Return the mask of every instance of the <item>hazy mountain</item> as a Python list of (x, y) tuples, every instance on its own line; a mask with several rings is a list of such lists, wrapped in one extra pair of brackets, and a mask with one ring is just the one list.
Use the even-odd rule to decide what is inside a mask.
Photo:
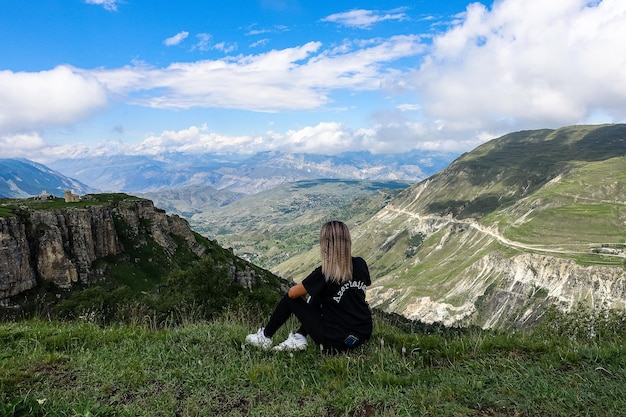
[(232, 156), (217, 156), (213, 155), (191, 156), (179, 154), (170, 154), (163, 158), (140, 155), (120, 155), (62, 159), (48, 163), (49, 166), (104, 191), (122, 191), (133, 192), (182, 187), (192, 185), (210, 185), (216, 182), (222, 175), (217, 173), (218, 170), (236, 166), (241, 162), (242, 157), (236, 155)]
[[(576, 126), (559, 129), (516, 132), (491, 141), (460, 157), (442, 171), (400, 193), (383, 208), (364, 222), (351, 222), (355, 253), (365, 257), (371, 266), (374, 284), (370, 292), (371, 304), (410, 318), (453, 325), (476, 324), (486, 327), (521, 326), (534, 322), (544, 313), (548, 304), (566, 310), (581, 302), (591, 307), (624, 308), (626, 302), (626, 125)], [(272, 268), (283, 276), (300, 279), (319, 261), (318, 248), (313, 249)]]
[(238, 255), (258, 265), (265, 267), (273, 265), (312, 247), (317, 240), (321, 224), (329, 219), (340, 218), (366, 219), (378, 211), (395, 195), (408, 187), (411, 183), (400, 181), (377, 181), (323, 179), (319, 180), (304, 180), (280, 185), (270, 190), (246, 196), (228, 205), (204, 206), (203, 210), (188, 218), (193, 229), (211, 239), (215, 238), (222, 246), (234, 248)]
[(157, 191), (138, 193), (136, 194), (154, 201), (155, 205), (160, 208), (165, 210), (169, 213), (177, 214), (190, 220), (195, 215), (226, 206), (246, 196), (246, 194), (232, 192), (227, 190), (219, 190), (210, 186), (197, 185), (184, 187), (168, 189)]
[(74, 193), (83, 194), (95, 191), (81, 182), (63, 175), (41, 164), (25, 159), (0, 159), (0, 198), (20, 198), (39, 195), (45, 190), (49, 195), (54, 195), (59, 197), (63, 196), (66, 190), (72, 190)]
[[(351, 154), (333, 158), (307, 155), (260, 154), (250, 158), (209, 156), (187, 157), (172, 154), (162, 161), (145, 157), (114, 157), (90, 160), (65, 160), (78, 172), (82, 170), (106, 183), (158, 189), (196, 181), (196, 185), (152, 194), (159, 206), (188, 217), (194, 230), (223, 239), (246, 259), (264, 261), (263, 265), (288, 279), (300, 279), (319, 262), (319, 251), (314, 245), (321, 222), (331, 218), (345, 219), (351, 226), (355, 254), (367, 258), (375, 282), (369, 292), (371, 305), (415, 319), (452, 325), (476, 324), (485, 327), (527, 326), (540, 318), (551, 304), (565, 311), (580, 303), (593, 307), (622, 308), (626, 307), (626, 125), (604, 125), (517, 132), (495, 139), (456, 159), (444, 170), (434, 168), (444, 159), (430, 163), (434, 174), (420, 182), (351, 181), (331, 179), (291, 181), (304, 175), (393, 175), (417, 169), (410, 156), (376, 156), (379, 165), (373, 164), (369, 154)], [(4, 180), (10, 189), (26, 189), (15, 185), (30, 177), (23, 174)], [(241, 188), (258, 194), (245, 196), (228, 191)], [(40, 166), (39, 171), (50, 175), (55, 172)]]
[(278, 185), (299, 180), (324, 178), (349, 179), (419, 181), (444, 168), (456, 155), (432, 152), (414, 151), (400, 154), (372, 154), (368, 152), (353, 152), (330, 156), (307, 154), (288, 154), (277, 152), (263, 152), (251, 156), (206, 154), (200, 155), (167, 154), (156, 157), (144, 156), (125, 156), (121, 155), (59, 160), (49, 163), (49, 166), (103, 191), (126, 192), (136, 193), (198, 185), (210, 186), (216, 189), (251, 194), (273, 188)]

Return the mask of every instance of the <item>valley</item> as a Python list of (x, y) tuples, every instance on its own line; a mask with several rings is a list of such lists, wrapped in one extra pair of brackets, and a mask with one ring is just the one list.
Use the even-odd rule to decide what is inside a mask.
[[(388, 156), (367, 162), (368, 155), (344, 155), (339, 158), (269, 154), (237, 159), (197, 157), (177, 167), (180, 154), (158, 161), (148, 158), (104, 159), (95, 164), (86, 160), (77, 164), (76, 173), (85, 168), (90, 175), (106, 174), (120, 176), (109, 184), (130, 185), (124, 177), (134, 174), (133, 187), (143, 187), (138, 194), (153, 201), (157, 208), (184, 218), (195, 231), (244, 260), (266, 269), (287, 280), (299, 281), (319, 263), (318, 234), (322, 222), (338, 218), (349, 224), (354, 241), (353, 254), (366, 258), (374, 280), (368, 296), (372, 307), (428, 323), (503, 329), (535, 326), (550, 305), (566, 312), (581, 306), (591, 308), (626, 309), (626, 125), (590, 125), (517, 132), (489, 141), (421, 180), (393, 179), (394, 167), (376, 173), (386, 178), (356, 178), (368, 171), (357, 168), (383, 163)], [(411, 155), (404, 155), (395, 166), (403, 175), (424, 164), (428, 157), (411, 162)], [(353, 178), (308, 178), (330, 173), (338, 177), (345, 169)], [(149, 185), (145, 180), (158, 177), (158, 181)], [(178, 178), (179, 187), (166, 178)]]
[(241, 257), (269, 269), (273, 266), (316, 245), (320, 225), (333, 218), (349, 218), (355, 221), (363, 221), (386, 205), (397, 194), (408, 187), (409, 183), (402, 181), (367, 181), (323, 179), (325, 180), (305, 180), (278, 186), (271, 190), (245, 197), (231, 204), (207, 209), (202, 213), (192, 216), (189, 221), (194, 230), (215, 239), (224, 246), (232, 248)]
[[(454, 161), (448, 168), (401, 192), (365, 221), (351, 221), (355, 252), (367, 260), (374, 278), (369, 303), (386, 311), (398, 313), (413, 319), (455, 326), (475, 325), (491, 328), (528, 327), (540, 320), (547, 306), (556, 305), (565, 312), (582, 305), (594, 308), (626, 309), (626, 205), (620, 203), (626, 200), (626, 128), (621, 125), (607, 127), (610, 138), (594, 157), (591, 142), (602, 140), (602, 127), (573, 127), (550, 131), (537, 131), (518, 133), (492, 141)], [(297, 280), (302, 279), (317, 261), (317, 249), (313, 248), (271, 268), (275, 273)], [(568, 143), (569, 150), (565, 161), (552, 138)], [(529, 157), (535, 147), (543, 152), (541, 159)]]

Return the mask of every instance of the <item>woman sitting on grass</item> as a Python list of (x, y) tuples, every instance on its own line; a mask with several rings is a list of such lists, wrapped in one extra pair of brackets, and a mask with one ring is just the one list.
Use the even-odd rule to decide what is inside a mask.
[[(371, 283), (368, 267), (364, 259), (351, 256), (351, 239), (348, 227), (341, 221), (332, 221), (323, 225), (320, 231), (321, 266), (317, 268), (300, 283), (292, 287), (280, 301), (265, 327), (246, 337), (247, 343), (267, 349), (272, 346), (272, 337), (293, 313), (302, 324), (296, 333), (291, 333), (285, 341), (273, 348), (277, 350), (301, 350), (307, 347), (307, 335), (324, 350), (344, 351), (357, 347), (371, 337), (372, 329), (372, 314), (366, 299), (366, 289)], [(308, 304), (305, 298), (307, 293), (310, 297)]]

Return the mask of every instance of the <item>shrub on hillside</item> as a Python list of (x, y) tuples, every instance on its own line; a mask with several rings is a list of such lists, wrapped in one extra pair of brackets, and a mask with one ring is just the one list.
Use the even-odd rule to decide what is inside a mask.
[(559, 310), (554, 306), (547, 309), (544, 320), (542, 324), (544, 330), (552, 334), (577, 340), (610, 340), (610, 341), (623, 339), (626, 335), (626, 310), (622, 310), (606, 308), (600, 308), (592, 309), (587, 306), (580, 304), (567, 313)]

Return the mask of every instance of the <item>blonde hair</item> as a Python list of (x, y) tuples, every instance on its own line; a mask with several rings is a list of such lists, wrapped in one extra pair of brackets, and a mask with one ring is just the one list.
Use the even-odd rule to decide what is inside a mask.
[(338, 283), (343, 283), (351, 280), (353, 272), (351, 250), (351, 237), (347, 225), (339, 221), (330, 221), (323, 225), (320, 231), (320, 247), (322, 268), (322, 272), (327, 281), (332, 281)]

